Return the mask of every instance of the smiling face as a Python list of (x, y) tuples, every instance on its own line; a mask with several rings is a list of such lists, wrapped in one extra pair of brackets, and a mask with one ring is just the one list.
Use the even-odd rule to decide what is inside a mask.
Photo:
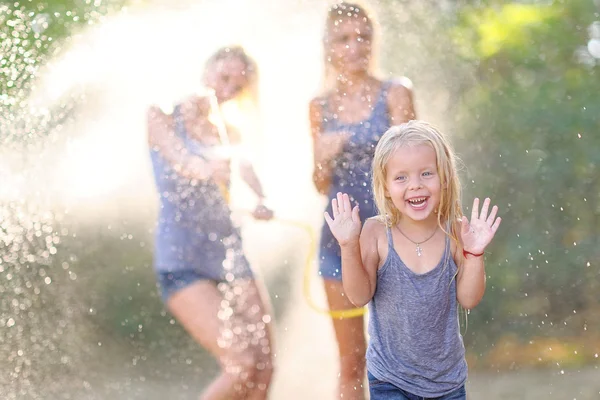
[(434, 211), (439, 207), (441, 192), (441, 183), (437, 168), (436, 153), (432, 146), (425, 144), (417, 144), (413, 145), (404, 145), (397, 148), (391, 155), (386, 165), (385, 190), (387, 196), (401, 214), (415, 221), (425, 221), (431, 218), (437, 218)]

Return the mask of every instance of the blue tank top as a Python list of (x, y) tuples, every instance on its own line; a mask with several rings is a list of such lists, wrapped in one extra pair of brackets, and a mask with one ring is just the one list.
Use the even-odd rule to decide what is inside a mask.
[(387, 229), (388, 248), (388, 257), (377, 273), (377, 283), (375, 295), (369, 304), (369, 344), (367, 352), (367, 365), (369, 372), (378, 379), (392, 384), (415, 395), (430, 398), (440, 397), (457, 389), (465, 383), (467, 376), (467, 367), (463, 342), (460, 334), (456, 293), (456, 281), (457, 267), (451, 255), (449, 237), (446, 238), (445, 249), (441, 260), (435, 268), (423, 274), (416, 274), (405, 265), (394, 248), (391, 229)]
[[(185, 242), (185, 236), (203, 233), (209, 234), (213, 237), (221, 238), (231, 235), (234, 229), (230, 219), (230, 209), (218, 186), (212, 180), (196, 181), (181, 177), (163, 157), (158, 149), (151, 149), (151, 158), (156, 186), (159, 196), (158, 234), (168, 229), (170, 237), (177, 241)], [(183, 120), (180, 116), (178, 106), (173, 113), (175, 124), (175, 134), (181, 138), (187, 151), (191, 154), (205, 158), (211, 148), (190, 137), (186, 131)]]
[[(349, 132), (351, 136), (340, 154), (332, 161), (333, 166), (332, 182), (328, 198), (334, 198), (339, 191), (347, 193), (350, 197), (359, 203), (361, 210), (369, 211), (374, 210), (371, 182), (371, 166), (376, 146), (380, 138), (391, 125), (387, 104), (387, 93), (391, 84), (390, 80), (382, 83), (381, 88), (370, 115), (367, 119), (356, 123), (347, 123), (339, 122), (336, 110), (329, 109), (327, 102), (323, 102), (323, 121), (320, 129), (325, 135), (329, 132)], [(368, 212), (369, 216), (373, 216), (375, 212)]]

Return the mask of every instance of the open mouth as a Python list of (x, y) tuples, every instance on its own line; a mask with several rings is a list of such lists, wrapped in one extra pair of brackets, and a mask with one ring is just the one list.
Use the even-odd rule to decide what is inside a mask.
[(417, 198), (412, 198), (407, 200), (407, 203), (414, 209), (422, 209), (426, 207), (427, 203), (427, 197), (415, 197)]

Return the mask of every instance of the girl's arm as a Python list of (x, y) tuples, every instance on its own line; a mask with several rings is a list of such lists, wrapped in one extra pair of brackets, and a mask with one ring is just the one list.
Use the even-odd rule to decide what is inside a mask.
[(479, 304), (485, 292), (486, 282), (484, 259), (483, 255), (477, 257), (469, 254), (465, 257), (460, 248), (457, 255), (459, 269), (457, 277), (457, 298), (462, 307), (468, 310), (472, 309)]
[(415, 119), (416, 117), (412, 87), (412, 82), (407, 78), (403, 77), (403, 78), (392, 84), (388, 91), (387, 103), (392, 125), (397, 125)]
[(336, 198), (332, 200), (333, 219), (326, 211), (325, 218), (334, 236), (340, 245), (342, 262), (342, 277), (344, 290), (350, 301), (359, 308), (365, 305), (373, 298), (376, 287), (377, 270), (379, 263), (379, 258), (377, 242), (377, 230), (380, 224), (374, 220), (367, 220), (361, 234), (361, 224), (358, 206), (352, 207), (347, 194), (338, 193)]
[(181, 138), (174, 134), (174, 122), (172, 117), (163, 113), (158, 107), (154, 106), (148, 110), (147, 117), (148, 141), (150, 148), (159, 152), (161, 156), (165, 159), (180, 176), (190, 179), (205, 180), (211, 176), (211, 170), (209, 165), (203, 160), (188, 153)]
[(466, 309), (473, 309), (481, 300), (485, 291), (486, 281), (484, 261), (484, 251), (493, 238), (501, 222), (501, 218), (496, 218), (498, 208), (494, 205), (488, 217), (488, 212), (490, 203), (490, 199), (486, 197), (481, 210), (481, 214), (479, 214), (479, 199), (475, 198), (473, 205), (471, 219), (470, 223), (464, 215), (460, 224), (460, 245), (457, 253), (455, 259), (459, 268), (457, 279), (457, 298), (462, 307)]

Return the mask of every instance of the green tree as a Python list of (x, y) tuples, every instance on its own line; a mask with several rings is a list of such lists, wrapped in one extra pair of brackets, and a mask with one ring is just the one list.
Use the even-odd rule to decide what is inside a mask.
[(585, 49), (590, 37), (588, 28), (600, 15), (592, 0), (572, 0), (538, 4), (508, 4), (462, 8), (454, 32), (455, 43), (465, 61), (475, 66), (476, 78), (462, 94), (457, 107), (460, 148), (467, 165), (473, 166), (468, 173), (470, 195), (491, 196), (500, 206), (504, 221), (488, 259), (488, 290), (484, 302), (473, 316), (474, 324), (498, 332), (519, 332), (531, 335), (568, 334), (581, 333), (585, 311), (598, 305), (591, 294), (597, 292), (599, 208), (598, 198), (600, 183), (598, 175), (600, 96), (599, 62)]

